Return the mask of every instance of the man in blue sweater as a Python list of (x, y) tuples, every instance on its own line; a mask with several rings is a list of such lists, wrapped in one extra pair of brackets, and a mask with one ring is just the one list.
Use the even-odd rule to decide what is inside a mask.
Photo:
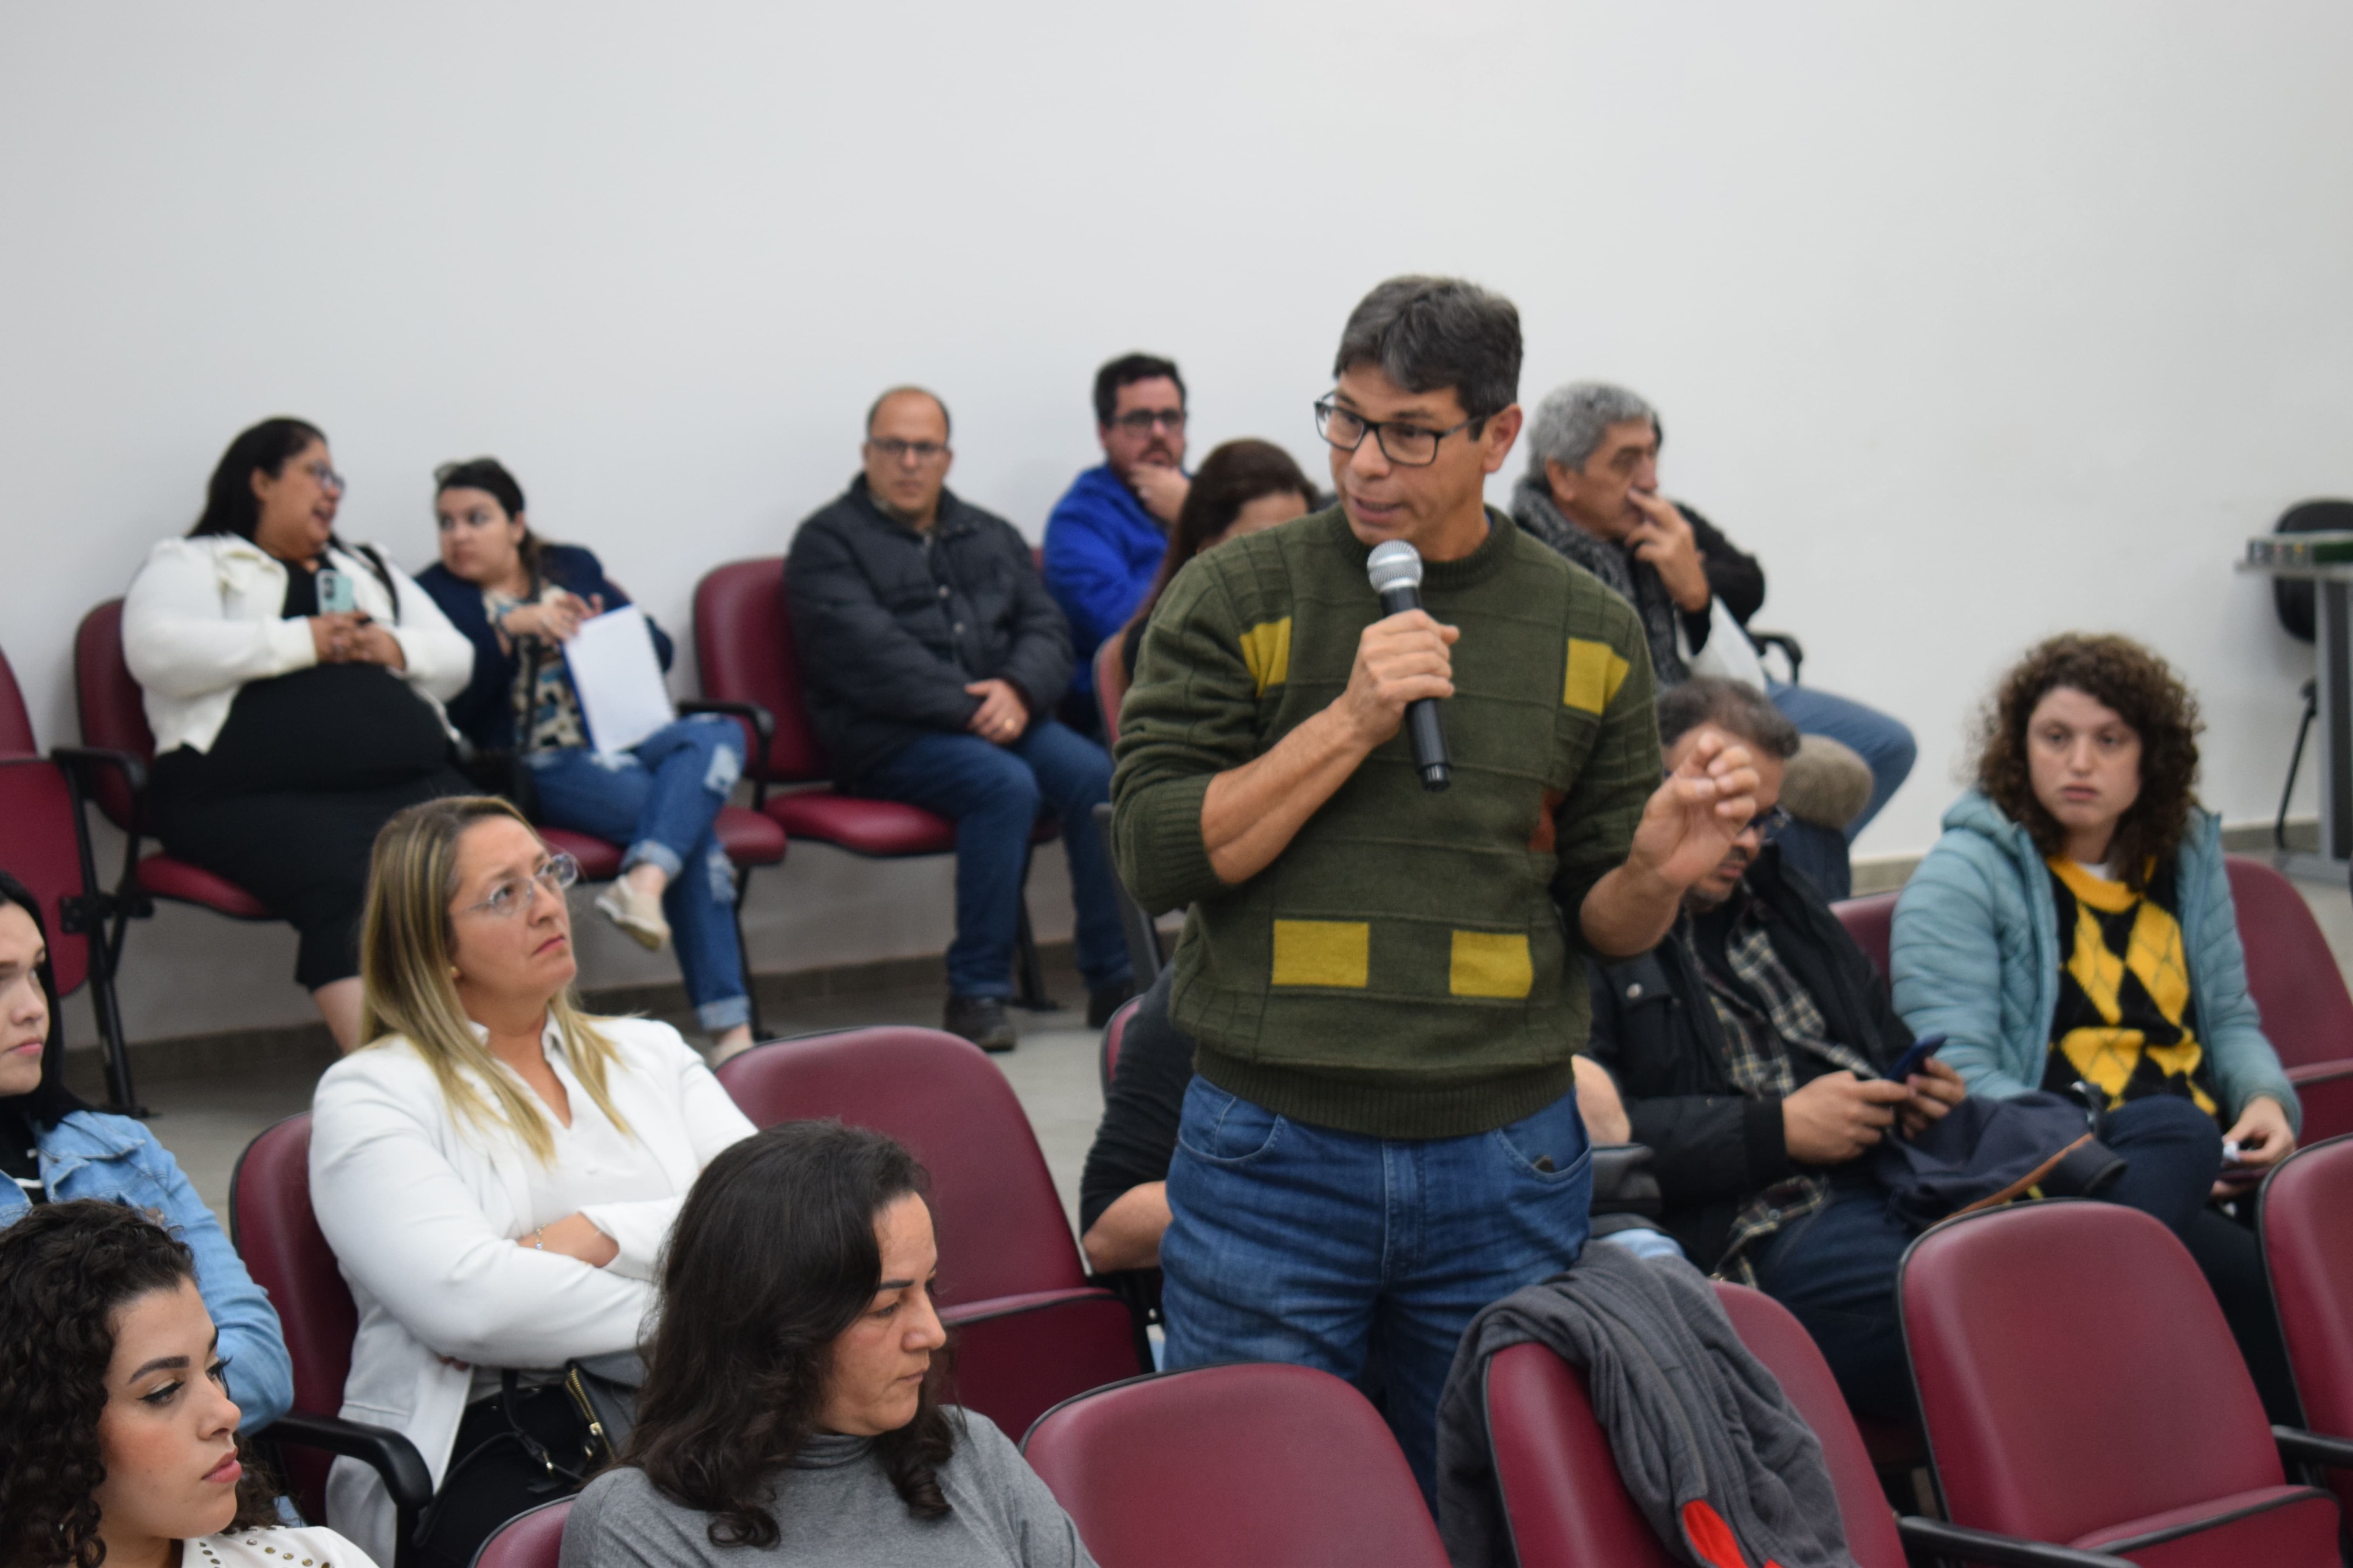
[(1094, 402), (1104, 463), (1080, 474), (1050, 515), (1044, 542), (1044, 575), (1049, 591), (1070, 622), (1076, 666), (1066, 719), (1095, 732), (1092, 657), (1100, 644), (1119, 633), (1142, 602), (1165, 557), (1167, 535), (1190, 487), (1182, 467), (1186, 447), (1186, 390), (1176, 365), (1168, 360), (1133, 353), (1104, 364), (1095, 377)]

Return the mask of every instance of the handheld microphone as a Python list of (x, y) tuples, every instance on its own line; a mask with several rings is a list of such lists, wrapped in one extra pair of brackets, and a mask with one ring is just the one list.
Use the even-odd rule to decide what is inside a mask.
[[(1422, 562), (1416, 548), (1403, 540), (1391, 540), (1373, 548), (1367, 561), (1367, 575), (1387, 616), (1421, 607), (1419, 586), (1422, 576)], [(1426, 792), (1446, 791), (1451, 783), (1451, 763), (1437, 700), (1424, 698), (1408, 703), (1406, 723), (1415, 768)]]

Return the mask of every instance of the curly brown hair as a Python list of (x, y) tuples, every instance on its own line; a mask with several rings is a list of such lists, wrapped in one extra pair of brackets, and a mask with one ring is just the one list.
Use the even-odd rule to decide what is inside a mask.
[[(195, 1279), (193, 1255), (163, 1227), (129, 1206), (101, 1200), (77, 1200), (38, 1206), (0, 1234), (0, 1568), (100, 1568), (106, 1555), (95, 1491), (106, 1477), (98, 1428), (107, 1396), (105, 1375), (114, 1351), (112, 1314), (137, 1297)], [(240, 1448), (245, 1468), (231, 1528), (278, 1524), (274, 1485)]]
[(2197, 803), (2194, 788), (2199, 764), (2197, 736), (2203, 728), (2196, 699), (2166, 662), (2145, 647), (2122, 636), (2068, 633), (2041, 642), (2006, 673), (1979, 718), (1976, 745), (1978, 785), (2009, 817), (2023, 826), (2045, 857), (2061, 853), (2067, 835), (2033, 793), (2028, 757), (2028, 723), (2045, 695), (2061, 687), (2081, 691), (2117, 713), (2141, 740), (2139, 795), (2117, 823), (2109, 855), (2130, 888), (2139, 892), (2155, 868), (2168, 862), (2179, 847)]
[[(882, 1267), (875, 1220), (897, 1198), (927, 1194), (928, 1175), (902, 1145), (881, 1133), (830, 1121), (792, 1121), (771, 1127), (726, 1149), (707, 1166), (684, 1200), (662, 1263), (659, 1312), (649, 1344), (636, 1425), (622, 1463), (638, 1468), (670, 1500), (712, 1517), (705, 1531), (713, 1546), (773, 1549), (781, 1535), (767, 1493), (774, 1479), (817, 1432), (835, 1341), (871, 1306)], [(912, 1422), (873, 1439), (873, 1457), (913, 1519), (937, 1519), (953, 1511), (936, 1476), (952, 1457), (960, 1427), (941, 1405), (954, 1358), (935, 1352)]]

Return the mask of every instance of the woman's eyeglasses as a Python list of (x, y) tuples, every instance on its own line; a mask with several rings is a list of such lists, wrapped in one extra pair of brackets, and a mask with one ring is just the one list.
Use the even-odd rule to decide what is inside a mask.
[(559, 897), (580, 879), (581, 867), (570, 853), (555, 852), (529, 878), (510, 879), (496, 886), (486, 899), (462, 909), (459, 913), (483, 912), (495, 919), (511, 919), (531, 904), (535, 886), (543, 887)]

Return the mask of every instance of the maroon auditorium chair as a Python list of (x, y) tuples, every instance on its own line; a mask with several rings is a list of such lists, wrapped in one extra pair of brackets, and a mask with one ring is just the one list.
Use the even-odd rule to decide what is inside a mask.
[(1103, 1031), (1099, 1057), (1099, 1072), (1103, 1092), (1107, 1096), (1115, 1075), (1124, 1036), (1141, 1005), (1141, 997), (1134, 997), (1123, 1004), (1114, 1012)]
[[(2259, 1225), (2275, 1304), (2306, 1426), (2317, 1433), (2353, 1440), (2353, 1135), (2342, 1135), (2301, 1149), (2267, 1174), (2259, 1194)], [(2353, 1469), (2333, 1468), (2327, 1477), (2343, 1508), (2353, 1507)]]
[(564, 1531), (574, 1500), (565, 1497), (542, 1505), (514, 1518), (500, 1527), (479, 1549), (471, 1568), (558, 1568)]
[[(1621, 1482), (1607, 1436), (1589, 1403), (1583, 1373), (1539, 1344), (1513, 1345), (1490, 1360), (1483, 1394), (1499, 1489), (1520, 1568), (1666, 1568), (1675, 1561), (1651, 1529)], [(1818, 1436), (1839, 1499), (1850, 1551), (1860, 1568), (1903, 1568), (1906, 1554), (1872, 1461), (1828, 1367), (1804, 1328), (1781, 1306), (1758, 1291), (1719, 1282), (1715, 1290), (1743, 1343), (1775, 1374), (1799, 1413)]]
[(775, 1042), (746, 1050), (717, 1069), (720, 1081), (753, 1121), (763, 1128), (790, 1120), (832, 1118), (884, 1131), (906, 1145), (931, 1173), (940, 1261), (936, 1297), (944, 1321), (957, 1332), (958, 1401), (990, 1416), (1009, 1434), (1021, 1433), (1042, 1410), (1076, 1393), (1135, 1375), (1140, 1369), (1134, 1321), (1127, 1306), (1111, 1291), (1089, 1285), (1065, 1213), (1024, 1111), (1003, 1075), (975, 1045), (938, 1030), (900, 1026), (860, 1029)]
[(1069, 1514), (1101, 1568), (1196, 1568), (1204, 1564), (1282, 1564), (1285, 1568), (1446, 1568), (1448, 1560), (1414, 1476), (1379, 1415), (1356, 1388), (1326, 1373), (1292, 1365), (1245, 1363), (1140, 1377), (1068, 1400), (1043, 1415), (1023, 1440), (1024, 1455)]
[(396, 1506), (398, 1548), (393, 1568), (411, 1568), (415, 1522), (430, 1499), (432, 1482), (423, 1458), (404, 1434), (339, 1417), (357, 1322), (356, 1307), (313, 1213), (307, 1177), (311, 1118), (306, 1111), (282, 1120), (258, 1135), (240, 1156), (233, 1175), (229, 1204), (231, 1238), (250, 1276), (267, 1292), (280, 1318), (292, 1364), (294, 1396), (291, 1410), (257, 1436), (280, 1448), (288, 1484), (306, 1519), (324, 1521), (324, 1486), (332, 1456), (349, 1456), (376, 1469)]
[(1926, 1232), (1907, 1251), (1898, 1279), (1904, 1328), (1946, 1513), (1956, 1524), (2125, 1558), (2148, 1568), (2339, 1568), (2337, 1504), (2327, 1491), (2288, 1481), (2282, 1454), (2304, 1462), (2347, 1462), (2353, 1444), (2271, 1426), (2214, 1297), (2185, 1247), (2156, 1218), (2117, 1204), (2061, 1199), (2010, 1206), (1954, 1218)]
[(1898, 895), (1893, 891), (1843, 900), (1831, 906), (1846, 931), (1870, 960), (1883, 980), (1890, 978), (1890, 954), (1893, 916)]
[[(697, 585), (694, 614), (697, 652), (703, 691), (713, 700), (764, 710), (773, 721), (773, 732), (754, 747), (745, 769), (755, 784), (754, 807), (771, 816), (791, 838), (828, 844), (857, 856), (881, 860), (954, 854), (955, 827), (950, 819), (909, 805), (846, 795), (830, 787), (831, 764), (805, 708), (798, 649), (793, 638), (784, 591), (783, 558), (766, 557), (727, 563), (709, 572)], [(1018, 999), (1031, 1007), (1048, 1006), (1025, 899), (1018, 931)], [(1050, 840), (1058, 827), (1048, 816), (1033, 834), (1032, 844)], [(773, 793), (771, 785), (806, 786)]]
[(61, 996), (88, 983), (105, 1065), (110, 1109), (127, 1114), (144, 1114), (135, 1097), (114, 978), (119, 950), (104, 940), (111, 900), (100, 884), (81, 805), (81, 789), (89, 775), (88, 754), (79, 748), (61, 748), (50, 758), (40, 754), (21, 695), (5, 657), (0, 654), (0, 867), (18, 879), (39, 902), (53, 973)]
[(2339, 965), (2310, 908), (2288, 879), (2261, 860), (2232, 855), (2225, 863), (2245, 956), (2250, 990), (2260, 1012), (2262, 1026), (2296, 1089), (2303, 1108), (2302, 1141), (2311, 1142), (2353, 1131), (2353, 1005)]

